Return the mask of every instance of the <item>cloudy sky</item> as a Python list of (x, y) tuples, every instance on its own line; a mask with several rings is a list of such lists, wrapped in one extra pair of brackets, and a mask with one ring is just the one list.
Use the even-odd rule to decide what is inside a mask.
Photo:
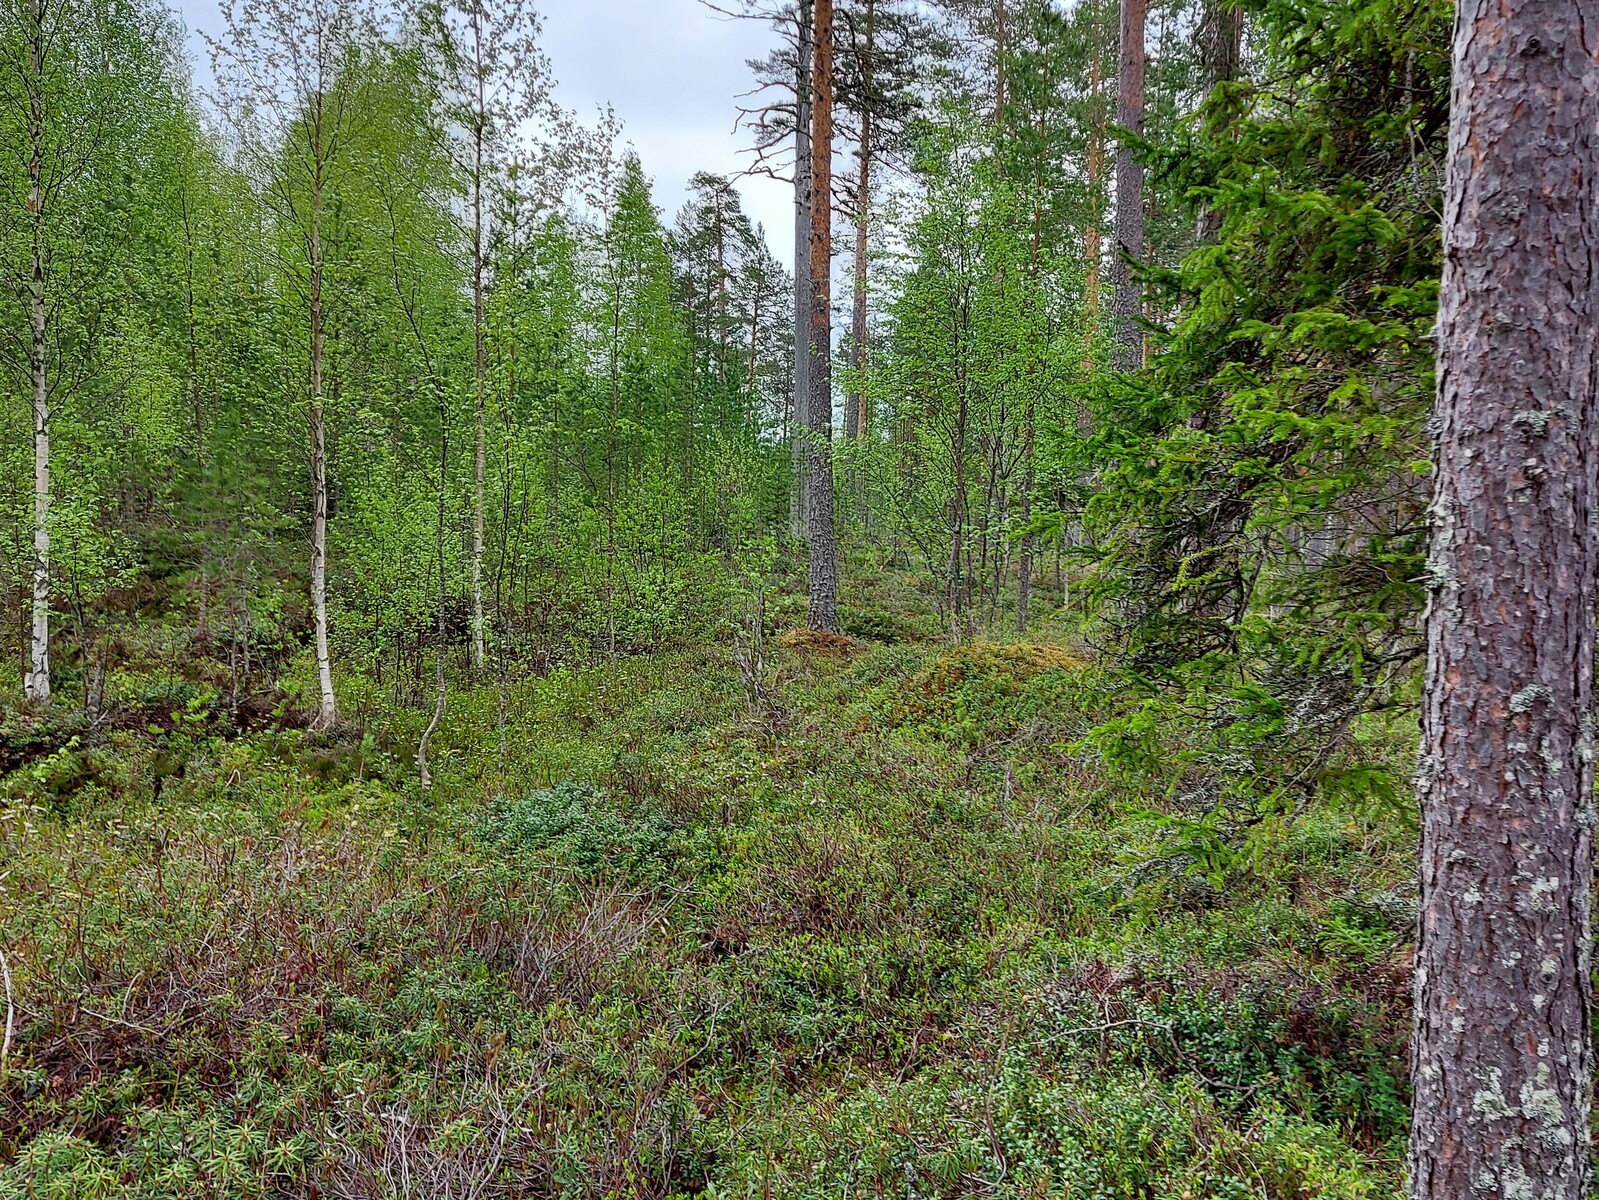
[[(669, 224), (683, 200), (688, 179), (699, 169), (730, 175), (748, 166), (747, 133), (733, 129), (737, 97), (752, 85), (746, 59), (763, 57), (775, 43), (775, 34), (760, 22), (721, 19), (696, 0), (543, 0), (537, 5), (544, 17), (544, 45), (554, 67), (561, 102), (588, 118), (608, 103), (623, 122), (623, 139), (633, 144), (655, 185), (655, 198)], [(785, 185), (759, 176), (737, 181), (750, 216), (765, 225), (770, 246), (780, 261), (792, 264), (792, 199)], [(188, 29), (198, 79), (205, 84), (211, 74), (200, 34), (219, 34), (221, 23), (216, 0), (173, 0)]]

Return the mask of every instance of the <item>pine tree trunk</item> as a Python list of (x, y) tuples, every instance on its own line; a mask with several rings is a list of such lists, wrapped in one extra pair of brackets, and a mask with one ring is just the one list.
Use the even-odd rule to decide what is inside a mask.
[[(1139, 322), (1140, 290), (1131, 265), (1143, 258), (1145, 245), (1143, 190), (1143, 170), (1125, 133), (1116, 157), (1116, 226), (1117, 253), (1113, 266), (1114, 291), (1112, 313), (1116, 346), (1114, 365), (1119, 372), (1134, 372), (1143, 366), (1143, 336)], [(1121, 12), (1118, 124), (1135, 138), (1142, 135), (1145, 62), (1145, 22), (1146, 0), (1123, 0)]]
[(47, 254), (43, 181), (45, 119), (43, 98), (46, 46), (44, 0), (31, 0), (30, 9), (29, 151), (28, 164), (29, 186), (28, 201), (31, 229), (31, 268), (29, 294), (30, 336), (28, 362), (31, 393), (34, 457), (34, 504), (30, 655), (24, 690), (29, 701), (47, 703), (51, 693), (51, 676), (49, 631), (51, 595), (49, 521), (50, 509), (50, 397), (49, 393), (46, 288)]
[(807, 380), (808, 384), (808, 461), (807, 496), (809, 627), (814, 630), (838, 632), (837, 566), (830, 445), (832, 428), (831, 329), (830, 317), (832, 96), (833, 78), (833, 0), (814, 0), (814, 36), (813, 40), (810, 233), (808, 261), (809, 321)]
[(1599, 33), (1588, 5), (1546, 0), (1492, 6), (1477, 1), (1457, 7), (1438, 343), (1440, 436), (1433, 517), (1427, 671), (1418, 784), (1421, 807), (1420, 912), (1416, 954), (1411, 1195), (1419, 1200), (1480, 1196), (1578, 1199), (1586, 1193), (1590, 1134), (1590, 901), (1593, 861), (1592, 675), (1596, 593), (1595, 517), (1599, 504), (1599, 317), (1594, 300), (1599, 258)]
[(1236, 78), (1240, 63), (1244, 25), (1244, 12), (1234, 0), (1206, 0), (1200, 39), (1201, 43), (1202, 66), (1206, 86), (1212, 89), (1219, 84)]
[[(1204, 78), (1208, 91), (1235, 78), (1240, 64), (1244, 26), (1244, 11), (1230, 0), (1207, 0), (1201, 33)], [(1207, 205), (1202, 211), (1197, 232), (1200, 242), (1214, 242), (1220, 233), (1220, 215)]]
[(311, 596), (313, 612), (315, 653), (319, 690), (319, 711), (316, 726), (324, 731), (332, 728), (336, 721), (336, 705), (331, 676), (326, 588), (328, 495), (327, 485), (325, 417), (323, 400), (324, 380), (324, 330), (322, 300), (323, 268), (321, 249), (321, 229), (322, 183), (319, 170), (313, 178), (309, 238), (310, 289), (309, 304), (311, 333), (310, 356), (310, 415), (312, 494)]
[(809, 332), (811, 301), (807, 265), (811, 232), (812, 154), (811, 142), (812, 0), (800, 0), (797, 13), (797, 71), (795, 83), (795, 152), (794, 185), (795, 222), (793, 422), (791, 432), (792, 487), (790, 509), (791, 532), (796, 539), (808, 536), (808, 483), (809, 461), (807, 450), (809, 425)]
[(1092, 366), (1099, 326), (1100, 308), (1102, 241), (1102, 212), (1097, 208), (1104, 164), (1105, 120), (1099, 101), (1104, 76), (1099, 16), (1096, 8), (1090, 75), (1089, 95), (1092, 106), (1092, 120), (1087, 146), (1086, 183), (1093, 214), (1087, 225), (1084, 236), (1084, 255), (1085, 259), (1083, 364), (1085, 370)]

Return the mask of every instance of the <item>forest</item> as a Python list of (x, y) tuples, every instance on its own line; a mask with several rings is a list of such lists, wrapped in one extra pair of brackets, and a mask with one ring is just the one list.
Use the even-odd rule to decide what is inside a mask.
[[(1583, 0), (1123, 0), (704, 0), (692, 20), (741, 22), (769, 39), (725, 104), (755, 174), (792, 190), (792, 225), (763, 227), (734, 177), (701, 170), (669, 213), (618, 117), (564, 106), (535, 0), (225, 0), (204, 56), (166, 0), (0, 0), (0, 849), (0, 1200), (923, 1198), (1584, 1198), (1591, 1174), (1592, 669), (1599, 582), (1599, 10)], [(611, 20), (611, 0), (544, 0)]]

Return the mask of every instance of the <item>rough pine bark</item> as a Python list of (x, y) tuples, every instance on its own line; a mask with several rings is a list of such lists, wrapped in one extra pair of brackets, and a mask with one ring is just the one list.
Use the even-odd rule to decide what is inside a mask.
[[(1207, 0), (1200, 35), (1203, 73), (1207, 90), (1212, 90), (1220, 84), (1235, 79), (1240, 68), (1244, 28), (1244, 12), (1233, 0)], [(1214, 242), (1220, 234), (1220, 214), (1208, 206), (1202, 212), (1196, 232), (1200, 241)]]
[(49, 521), (51, 501), (50, 480), (50, 397), (48, 379), (48, 360), (46, 284), (47, 257), (44, 184), (44, 87), (46, 40), (44, 0), (31, 0), (29, 7), (30, 75), (28, 82), (28, 206), (31, 234), (31, 253), (29, 295), (30, 334), (28, 360), (31, 396), (34, 457), (34, 507), (30, 655), (25, 684), (25, 697), (36, 703), (48, 702), (51, 692), (49, 625), (51, 599)]
[(1092, 116), (1087, 148), (1086, 181), (1090, 203), (1095, 209), (1094, 215), (1087, 223), (1084, 235), (1084, 256), (1086, 267), (1084, 286), (1084, 324), (1083, 361), (1085, 370), (1092, 367), (1099, 326), (1101, 297), (1102, 215), (1098, 210), (1099, 198), (1104, 169), (1105, 115), (1099, 99), (1104, 80), (1100, 11), (1096, 8), (1093, 23), (1093, 40), (1089, 92)]
[(808, 496), (809, 364), (810, 284), (807, 269), (811, 231), (811, 147), (812, 0), (800, 0), (797, 12), (797, 69), (795, 83), (795, 147), (794, 192), (795, 218), (793, 431), (791, 441), (792, 488), (790, 512), (791, 532), (796, 539), (808, 536)]
[(807, 497), (809, 628), (837, 633), (837, 562), (830, 449), (832, 426), (831, 332), (831, 182), (833, 57), (833, 0), (814, 0), (813, 66), (811, 91), (810, 230), (808, 253), (809, 297), (808, 348), (808, 475), (805, 489)]
[(1595, 291), (1599, 273), (1599, 26), (1591, 5), (1561, 0), (1466, 0), (1457, 8), (1438, 343), (1440, 436), (1433, 515), (1427, 668), (1418, 787), (1422, 812), (1410, 1192), (1418, 1200), (1485, 1196), (1577, 1200), (1587, 1191), (1591, 1059), (1589, 1034), (1590, 904), (1593, 859), (1592, 666), (1594, 653), (1599, 344)]
[(1206, 85), (1210, 88), (1235, 78), (1240, 65), (1244, 24), (1244, 12), (1233, 0), (1207, 0), (1200, 33), (1202, 65)]
[[(1112, 319), (1115, 344), (1114, 367), (1121, 372), (1137, 371), (1143, 364), (1143, 336), (1138, 320), (1140, 309), (1140, 290), (1131, 265), (1143, 257), (1145, 237), (1144, 227), (1143, 170), (1125, 133), (1116, 155), (1116, 199), (1115, 232), (1117, 252), (1113, 265)], [(1117, 123), (1134, 138), (1142, 135), (1145, 64), (1145, 34), (1146, 0), (1123, 0), (1121, 9), (1119, 87)]]

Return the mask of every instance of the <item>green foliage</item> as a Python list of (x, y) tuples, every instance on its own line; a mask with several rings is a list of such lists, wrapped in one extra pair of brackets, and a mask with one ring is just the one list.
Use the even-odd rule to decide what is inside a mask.
[(8, 863), (0, 932), (27, 1015), (0, 1091), (0, 1195), (253, 1196), (265, 1192), (397, 1187), (400, 1160), (442, 1189), (493, 1185), (511, 1195), (855, 1195), (863, 1186), (898, 1196), (1174, 1191), (1199, 1196), (1392, 1196), (1398, 1184), (1392, 1142), (1405, 1119), (1399, 1069), (1405, 1022), (1395, 960), (1406, 834), (1316, 810), (1218, 893), (1127, 868), (1157, 837), (1117, 783), (1064, 756), (1061, 744), (1092, 718), (1093, 672), (1051, 644), (975, 644), (954, 650), (886, 644), (834, 659), (775, 649), (769, 703), (753, 708), (726, 646), (611, 660), (510, 683), (502, 758), (497, 683), (457, 691), (436, 740), (435, 788), (419, 793), (409, 753), (390, 749), (416, 713), (386, 713), (385, 732), (342, 747), (292, 729), (237, 730), (207, 692), (166, 689), (168, 726), (115, 733), (115, 770), (99, 783), (64, 783), (62, 804), (29, 798), (42, 756), (0, 783), (0, 848)]
[(1125, 659), (1130, 670), (1113, 716), (1093, 740), (1107, 760), (1197, 804), (1300, 809), (1320, 789), (1390, 804), (1405, 786), (1359, 738), (1383, 724), (1368, 715), (1405, 707), (1418, 658), (1428, 473), (1424, 421), (1432, 396), (1430, 331), (1439, 265), (1436, 168), (1447, 106), (1447, 13), (1435, 4), (1343, 7), (1286, 4), (1249, 9), (1274, 60), (1297, 81), (1289, 97), (1263, 79), (1230, 83), (1153, 160), (1203, 203), (1220, 232), (1155, 281), (1179, 314), (1149, 372), (1093, 388), (1094, 431), (1081, 460), (1095, 472), (1083, 519), (1091, 535), (1100, 640)]
[(596, 789), (568, 781), (498, 805), (483, 815), (475, 835), (487, 847), (504, 853), (549, 858), (571, 865), (583, 878), (596, 878), (611, 872), (636, 882), (659, 882), (673, 871), (681, 856), (691, 851), (663, 817), (655, 813), (622, 814)]
[[(926, 36), (999, 51), (867, 72), (857, 7), (842, 16), (840, 116), (880, 118), (876, 195), (838, 194), (864, 213), (868, 338), (837, 379), (866, 398), (867, 433), (838, 444), (846, 636), (811, 633), (791, 525), (793, 287), (727, 181), (701, 173), (669, 226), (638, 158), (549, 105), (535, 17), (517, 3), (378, 13), (348, 2), (240, 4), (223, 45), (221, 130), (200, 119), (155, 9), (67, 0), (50, 79), (49, 154), (86, 165), (47, 220), (53, 267), (72, 283), (53, 308), (55, 705), (0, 713), (0, 936), (15, 981), (16, 1045), (0, 1068), (0, 1197), (518, 1196), (1394, 1197), (1399, 1185), (1411, 835), (1404, 801), (1417, 630), (1447, 13), (1423, 0), (1246, 0), (1253, 67), (1205, 98), (1182, 4), (1161, 20), (1148, 100), (1150, 368), (1121, 378), (1101, 372), (1114, 8), (1017, 0), (1002, 39), (991, 4), (943, 4)], [(344, 725), (308, 729), (318, 689), (304, 542), (313, 519), (304, 420), (314, 399), (327, 417), (330, 631)], [(31, 570), (31, 414), (9, 373), (0, 567), (15, 595)], [(25, 282), (0, 294), (0, 350), (17, 362)], [(1027, 564), (1033, 640), (1000, 641)], [(0, 220), (0, 265), (27, 261), (28, 221)], [(15, 158), (0, 174), (0, 206), (15, 219), (29, 204)], [(0, 140), (11, 147), (29, 117), (0, 90)], [(313, 275), (325, 377), (310, 394)], [(17, 59), (16, 14), (0, 20), (0, 66)], [(486, 654), (473, 654), (475, 585), (488, 621)], [(884, 36), (919, 27), (881, 0)], [(427, 730), (431, 783), (413, 766)]]

